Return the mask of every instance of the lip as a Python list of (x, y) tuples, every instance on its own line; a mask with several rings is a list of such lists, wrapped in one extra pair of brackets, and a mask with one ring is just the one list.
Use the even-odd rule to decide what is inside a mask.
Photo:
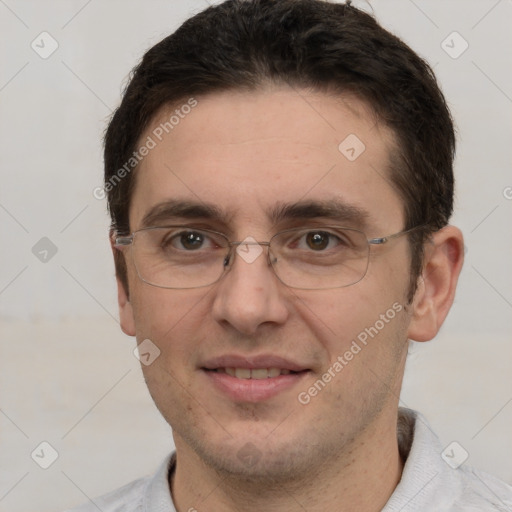
[[(235, 355), (226, 355), (211, 359), (202, 365), (201, 372), (216, 389), (232, 400), (238, 402), (248, 402), (253, 403), (265, 401), (295, 386), (309, 373), (310, 369), (300, 364), (278, 356), (268, 355), (262, 355), (251, 357), (247, 357)], [(228, 374), (214, 371), (218, 368), (262, 368), (278, 368), (298, 372), (265, 379), (239, 379)]]
[(306, 366), (289, 360), (279, 356), (262, 354), (264, 355), (251, 356), (225, 355), (209, 359), (200, 366), (209, 370), (213, 370), (219, 368), (245, 368), (249, 369), (262, 368), (274, 368), (287, 369), (296, 372), (300, 372), (310, 369)]

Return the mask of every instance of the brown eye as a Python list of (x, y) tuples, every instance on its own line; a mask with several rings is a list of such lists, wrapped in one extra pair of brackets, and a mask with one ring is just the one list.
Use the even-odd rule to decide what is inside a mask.
[(162, 239), (160, 245), (164, 250), (176, 250), (184, 252), (190, 252), (208, 248), (213, 244), (213, 241), (204, 233), (197, 231), (178, 231), (174, 230), (168, 232)]
[(204, 241), (204, 238), (202, 234), (195, 232), (188, 232), (182, 233), (179, 237), (179, 241), (182, 247), (188, 250), (196, 250), (201, 248)]
[(306, 235), (306, 242), (309, 248), (316, 250), (322, 250), (328, 247), (331, 235), (329, 233), (321, 232), (311, 232)]

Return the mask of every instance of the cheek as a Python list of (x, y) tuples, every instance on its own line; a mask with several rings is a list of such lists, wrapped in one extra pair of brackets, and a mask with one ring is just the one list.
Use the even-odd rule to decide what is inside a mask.
[(343, 370), (334, 373), (344, 376), (335, 380), (339, 383), (343, 381), (345, 387), (349, 381), (352, 389), (364, 383), (365, 379), (372, 377), (369, 368), (386, 373), (392, 370), (403, 348), (406, 338), (407, 314), (405, 310), (404, 293), (402, 284), (393, 279), (380, 282), (368, 279), (347, 288), (320, 292), (315, 295), (303, 296), (297, 303), (302, 321), (307, 324), (312, 336), (317, 340), (318, 346), (323, 354), (324, 370), (330, 368), (340, 357)]
[(317, 339), (323, 340), (326, 347), (341, 349), (349, 341), (356, 337), (364, 328), (374, 323), (378, 318), (380, 313), (384, 312), (392, 305), (391, 296), (383, 290), (379, 292), (368, 289), (360, 283), (350, 287), (333, 290), (318, 291), (315, 295), (303, 295), (297, 303), (297, 307), (300, 315), (314, 333)]
[[(357, 416), (360, 407), (372, 409), (375, 404), (384, 402), (389, 392), (399, 393), (397, 377), (407, 339), (406, 332), (407, 314), (404, 308), (404, 303), (397, 299), (400, 295), (397, 290), (393, 292), (384, 289), (379, 293), (361, 288), (356, 292), (355, 288), (349, 292), (347, 289), (331, 295), (329, 300), (321, 304), (310, 300), (303, 312), (303, 320), (308, 323), (313, 334), (321, 345), (321, 349), (324, 355), (322, 369), (309, 385), (321, 390), (322, 398), (317, 399), (315, 407), (322, 407), (329, 402), (332, 407)], [(317, 380), (328, 382), (325, 386)], [(316, 389), (309, 388), (314, 395)]]
[(142, 282), (135, 287), (132, 296), (132, 304), (137, 327), (137, 339), (141, 336), (150, 337), (163, 341), (174, 338), (178, 338), (184, 341), (192, 334), (185, 332), (195, 324), (197, 329), (200, 321), (198, 317), (202, 302), (208, 292), (204, 290), (174, 290), (155, 287)]
[(148, 343), (144, 341), (149, 339), (157, 356), (150, 365), (141, 365), (148, 388), (156, 404), (167, 417), (169, 404), (182, 404), (181, 407), (186, 407), (186, 395), (195, 369), (194, 358), (197, 353), (197, 340), (202, 318), (198, 317), (202, 297), (183, 291), (160, 289), (143, 283), (134, 294), (133, 306), (136, 325), (136, 336), (139, 343)]

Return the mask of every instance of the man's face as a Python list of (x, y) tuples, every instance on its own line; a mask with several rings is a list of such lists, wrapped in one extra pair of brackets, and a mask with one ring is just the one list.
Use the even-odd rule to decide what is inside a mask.
[[(211, 286), (193, 289), (163, 289), (142, 282), (137, 275), (131, 259), (127, 257), (130, 303), (120, 307), (124, 332), (135, 334), (139, 343), (149, 338), (162, 352), (151, 365), (143, 366), (144, 376), (156, 404), (173, 429), (178, 450), (192, 450), (213, 467), (245, 475), (275, 477), (303, 472), (341, 453), (349, 453), (385, 417), (395, 416), (405, 357), (409, 314), (405, 309), (410, 263), (406, 236), (382, 246), (372, 247), (368, 272), (359, 283), (344, 288), (317, 290), (291, 289), (280, 282), (267, 262), (267, 248), (250, 264), (239, 253), (221, 279)], [(393, 137), (376, 123), (361, 101), (285, 89), (247, 93), (225, 93), (196, 98), (199, 104), (146, 156), (137, 172), (130, 212), (130, 230), (142, 229), (144, 217), (157, 206), (176, 200), (213, 205), (223, 213), (223, 218), (171, 217), (158, 220), (158, 225), (181, 224), (223, 232), (234, 242), (248, 237), (267, 242), (275, 233), (289, 228), (335, 224), (362, 228), (369, 239), (404, 229), (403, 204), (389, 181), (389, 153)], [(366, 214), (341, 220), (324, 217), (284, 218), (275, 223), (267, 215), (272, 208), (304, 202), (323, 202), (334, 200)], [(293, 367), (297, 373), (247, 380), (247, 368)], [(360, 146), (339, 150), (339, 144), (352, 134), (366, 145), (363, 153)], [(162, 111), (141, 139), (145, 140), (155, 127), (169, 119), (173, 111)], [(235, 377), (225, 372), (225, 367), (238, 367)]]

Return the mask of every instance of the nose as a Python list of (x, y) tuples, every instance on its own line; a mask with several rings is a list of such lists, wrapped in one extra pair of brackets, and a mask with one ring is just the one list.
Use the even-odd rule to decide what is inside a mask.
[(262, 324), (273, 324), (280, 325), (286, 322), (289, 312), (285, 296), (286, 288), (276, 277), (268, 261), (267, 254), (268, 248), (254, 243), (248, 244), (241, 244), (233, 248), (230, 266), (217, 285), (212, 312), (215, 320), (220, 323), (229, 324), (238, 331), (246, 335), (254, 335)]

